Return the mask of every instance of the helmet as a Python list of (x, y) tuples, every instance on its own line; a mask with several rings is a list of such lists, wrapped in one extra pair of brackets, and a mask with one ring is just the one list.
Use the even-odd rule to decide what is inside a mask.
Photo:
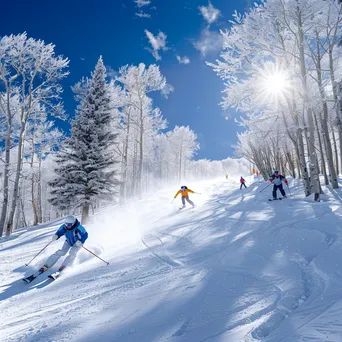
[(275, 169), (274, 174), (278, 174), (279, 173), (277, 169), (276, 171)]
[(185, 190), (186, 188), (186, 186), (181, 186), (181, 190)]
[(73, 215), (70, 215), (66, 217), (64, 221), (65, 225), (70, 227), (71, 226), (75, 223), (76, 219)]

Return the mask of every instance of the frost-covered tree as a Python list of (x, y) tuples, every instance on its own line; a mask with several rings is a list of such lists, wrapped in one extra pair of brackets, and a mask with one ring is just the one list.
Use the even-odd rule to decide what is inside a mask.
[(62, 140), (63, 134), (58, 128), (54, 127), (54, 123), (48, 120), (44, 106), (42, 106), (40, 111), (46, 114), (46, 115), (33, 116), (29, 121), (26, 134), (24, 155), (29, 165), (29, 169), (24, 167), (23, 173), (25, 176), (24, 184), (29, 180), (30, 184), (30, 190), (31, 196), (30, 200), (33, 213), (33, 226), (43, 222), (44, 213), (43, 212), (43, 179), (42, 168), (43, 160), (50, 154), (55, 153)]
[(142, 62), (137, 66), (125, 66), (120, 69), (115, 84), (121, 88), (118, 100), (118, 106), (120, 113), (120, 124), (122, 140), (122, 145), (120, 149), (122, 160), (122, 183), (120, 191), (120, 198), (122, 203), (124, 203), (128, 186), (129, 173), (133, 176), (130, 180), (131, 186), (131, 192), (141, 194), (142, 188), (145, 161), (146, 153), (149, 145), (148, 142), (151, 138), (151, 133), (165, 128), (166, 122), (162, 119), (160, 111), (153, 108), (151, 99), (148, 94), (158, 91), (166, 96), (173, 90), (166, 82), (166, 78), (162, 75), (158, 66), (154, 65), (147, 67)]
[(155, 138), (154, 156), (153, 165), (153, 173), (155, 178), (167, 181), (180, 181), (185, 179), (189, 179), (190, 173), (192, 176), (193, 172), (189, 166), (199, 148), (199, 146), (196, 133), (188, 127), (180, 126), (176, 126), (173, 130), (159, 135)]
[[(6, 226), (6, 234), (10, 234), (13, 227), (13, 220), (17, 204), (21, 172), (23, 164), (23, 155), (25, 134), (28, 120), (35, 111), (38, 103), (44, 103), (49, 111), (50, 115), (61, 115), (63, 111), (60, 100), (60, 96), (62, 91), (59, 81), (68, 75), (67, 71), (68, 61), (60, 56), (55, 56), (53, 44), (46, 44), (45, 41), (28, 38), (26, 33), (16, 35), (5, 36), (0, 39), (0, 89), (4, 95), (1, 101), (1, 106), (4, 111), (6, 119), (5, 123), (7, 132), (4, 143), (5, 147), (5, 159), (3, 200), (0, 221), (0, 236), (2, 235), (4, 226)], [(17, 143), (18, 149), (15, 163), (16, 165), (12, 194), (9, 193), (9, 172), (10, 164), (14, 162), (10, 160), (11, 154), (10, 152), (14, 120), (19, 123)], [(13, 95), (19, 99), (18, 103), (19, 107), (15, 119), (11, 104)], [(9, 199), (11, 194), (12, 201), (8, 215)]]
[(197, 135), (188, 127), (180, 126), (176, 126), (174, 130), (169, 133), (168, 137), (171, 148), (169, 157), (173, 163), (176, 168), (175, 173), (179, 181), (180, 181), (186, 177), (186, 167), (188, 162), (192, 159), (199, 147), (197, 140)]
[(62, 211), (71, 210), (75, 207), (82, 207), (82, 222), (86, 224), (89, 214), (89, 207), (100, 195), (102, 199), (111, 199), (118, 184), (115, 168), (116, 161), (114, 157), (113, 146), (116, 142), (117, 134), (112, 131), (112, 125), (113, 115), (110, 102), (110, 93), (106, 79), (106, 70), (101, 57), (100, 57), (91, 78), (88, 92), (79, 105), (76, 119), (72, 122), (71, 137), (67, 139), (58, 154), (57, 159), (58, 166), (55, 170), (57, 177), (50, 184), (52, 189), (50, 202)]

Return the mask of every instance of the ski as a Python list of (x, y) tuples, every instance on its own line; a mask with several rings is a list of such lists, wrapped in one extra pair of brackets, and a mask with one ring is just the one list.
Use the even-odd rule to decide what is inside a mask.
[(60, 276), (61, 272), (62, 271), (58, 271), (56, 272), (51, 274), (47, 277), (53, 280), (55, 280)]
[(279, 198), (275, 199), (269, 199), (269, 201), (271, 201), (282, 200), (282, 198)]
[(30, 283), (40, 275), (45, 272), (41, 270), (38, 270), (38, 271), (31, 275), (27, 277), (22, 279), (22, 280), (28, 284)]

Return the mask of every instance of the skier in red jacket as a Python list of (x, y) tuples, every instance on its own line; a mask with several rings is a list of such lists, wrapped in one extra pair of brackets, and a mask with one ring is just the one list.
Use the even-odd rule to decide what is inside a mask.
[(243, 185), (246, 189), (247, 187), (245, 183), (245, 180), (241, 175), (240, 180), (240, 191), (242, 188)]

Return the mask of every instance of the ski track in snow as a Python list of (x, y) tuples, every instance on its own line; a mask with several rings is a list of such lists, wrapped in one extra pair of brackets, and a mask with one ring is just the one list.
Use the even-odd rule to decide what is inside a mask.
[[(49, 282), (44, 274), (27, 286), (20, 279), (29, 273), (54, 250), (49, 247), (26, 273), (22, 265), (39, 251), (59, 225), (60, 221), (36, 228), (19, 230), (8, 239), (0, 239), (0, 256), (3, 261), (0, 273), (0, 341), (45, 341), (64, 341), (177, 342), (181, 341), (276, 342), (317, 341), (342, 342), (342, 272), (339, 264), (342, 259), (342, 250), (340, 221), (342, 214), (341, 192), (328, 190), (319, 204), (303, 198), (301, 184), (295, 180), (291, 182), (293, 196), (281, 201), (268, 202), (270, 189), (259, 192), (265, 185), (264, 181), (252, 183), (250, 177), (248, 189), (238, 190), (238, 183), (230, 180), (198, 183), (203, 197), (192, 197), (197, 205), (194, 210), (177, 211), (160, 202), (160, 198), (167, 198), (167, 194), (157, 195), (155, 201), (150, 198), (131, 208), (128, 204), (124, 210), (134, 210), (139, 222), (138, 227), (126, 215), (125, 231), (132, 232), (132, 240), (106, 246), (104, 258), (110, 261), (110, 266), (104, 266), (87, 255), (80, 257), (81, 263), (68, 270), (56, 282)], [(102, 210), (101, 215), (112, 215), (114, 220), (120, 217), (120, 209)], [(160, 205), (160, 211), (153, 210)]]

